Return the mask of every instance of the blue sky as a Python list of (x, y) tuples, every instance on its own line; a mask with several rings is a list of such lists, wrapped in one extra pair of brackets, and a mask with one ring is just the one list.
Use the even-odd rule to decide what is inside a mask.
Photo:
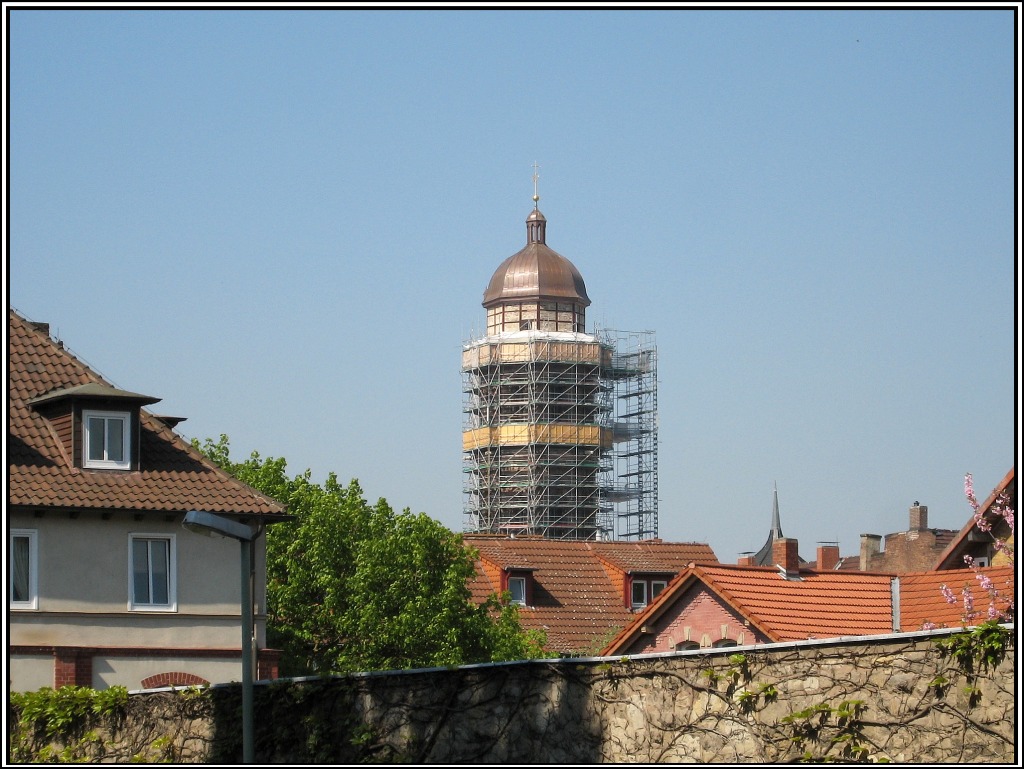
[(784, 530), (811, 559), (818, 541), (839, 541), (843, 554), (857, 554), (860, 534), (904, 530), (913, 501), (929, 505), (931, 526), (959, 529), (971, 513), (961, 490), (965, 471), (986, 495), (1016, 462), (1017, 249), (1014, 197), (1019, 191), (1014, 11), (900, 10), (395, 11), (11, 11), (8, 17), (8, 302), (31, 320), (47, 321), (68, 347), (120, 387), (164, 398), (153, 410), (189, 418), (178, 429), (187, 439), (230, 435), (234, 455), (285, 456), (292, 471), (359, 479), (368, 497), (428, 513), (457, 531), (462, 525), (460, 349), (483, 329), (482, 292), (496, 266), (524, 245), (535, 161), (549, 244), (579, 267), (591, 298), (588, 325), (656, 332), (659, 352), (660, 534), (666, 540), (708, 542), (724, 563), (765, 543), (775, 482)]

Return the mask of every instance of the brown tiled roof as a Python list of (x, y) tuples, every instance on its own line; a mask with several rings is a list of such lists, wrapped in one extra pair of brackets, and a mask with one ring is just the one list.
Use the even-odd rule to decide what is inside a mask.
[(672, 543), (655, 540), (633, 541), (601, 541), (589, 543), (594, 552), (603, 560), (613, 567), (627, 573), (634, 572), (656, 573), (661, 572), (677, 573), (690, 563), (718, 563), (708, 545), (693, 543)]
[(520, 620), (525, 629), (541, 629), (547, 634), (547, 649), (561, 653), (592, 654), (599, 650), (606, 640), (636, 616), (626, 607), (620, 579), (617, 583), (608, 570), (644, 571), (678, 573), (691, 562), (718, 563), (709, 545), (696, 543), (630, 542), (593, 542), (556, 540), (537, 537), (505, 537), (466, 534), (463, 538), (465, 544), (479, 551), (477, 575), (470, 585), (475, 601), (481, 602), (498, 590), (501, 569), (512, 568), (533, 569), (533, 605), (520, 609)]
[(215, 512), (276, 518), (285, 511), (280, 504), (235, 479), (212, 464), (157, 418), (142, 408), (139, 446), (140, 466), (138, 471), (95, 471), (72, 467), (50, 422), (27, 404), (31, 400), (57, 391), (89, 384), (111, 385), (29, 321), (11, 309), (9, 316), (8, 504), (18, 506), (83, 510), (181, 512), (196, 509)]
[[(975, 625), (985, 621), (990, 603), (997, 609), (1005, 611), (1012, 606), (1015, 593), (1015, 579), (1013, 566), (979, 568), (976, 572), (970, 569), (946, 570), (900, 575), (900, 629), (904, 631), (920, 630), (926, 622), (941, 627), (957, 627), (963, 624)], [(973, 600), (973, 609), (980, 615), (965, 622), (962, 592), (965, 586), (969, 587)], [(996, 594), (993, 598), (984, 588), (979, 575), (989, 578)], [(956, 601), (950, 604), (940, 589), (944, 584), (952, 591)]]

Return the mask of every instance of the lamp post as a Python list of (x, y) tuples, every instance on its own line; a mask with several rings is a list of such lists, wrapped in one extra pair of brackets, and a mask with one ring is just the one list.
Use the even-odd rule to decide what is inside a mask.
[(183, 526), (190, 531), (208, 536), (219, 535), (238, 540), (241, 545), (241, 603), (242, 625), (242, 725), (243, 763), (254, 763), (252, 642), (253, 628), (253, 611), (250, 579), (251, 575), (251, 542), (259, 535), (259, 530), (221, 515), (200, 511), (190, 511), (185, 515)]

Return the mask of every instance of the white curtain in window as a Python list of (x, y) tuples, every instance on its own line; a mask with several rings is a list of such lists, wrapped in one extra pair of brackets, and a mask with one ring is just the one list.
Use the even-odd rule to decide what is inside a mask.
[(30, 559), (31, 555), (30, 538), (26, 536), (16, 536), (12, 537), (12, 600), (18, 602), (26, 602), (31, 600), (30, 589), (30, 580), (31, 568)]

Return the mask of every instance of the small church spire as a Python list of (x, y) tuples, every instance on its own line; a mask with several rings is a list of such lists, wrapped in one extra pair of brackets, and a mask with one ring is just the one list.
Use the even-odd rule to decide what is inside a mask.
[(533, 195), (534, 207), (527, 218), (527, 244), (545, 244), (545, 237), (546, 221), (543, 215), (538, 208), (539, 195), (538, 192), (539, 166), (535, 160), (533, 165), (534, 171), (533, 177), (534, 193)]
[(752, 563), (755, 565), (772, 565), (772, 557), (773, 541), (784, 538), (781, 526), (778, 500), (777, 483), (773, 482), (773, 503), (771, 529), (766, 542), (758, 552), (753, 557)]
[(533, 181), (534, 191), (533, 198), (535, 210), (537, 209), (539, 200), (538, 187), (539, 172), (538, 174), (539, 164), (535, 161), (533, 165), (534, 171), (532, 179)]
[(783, 538), (783, 534), (781, 528), (779, 509), (778, 498), (777, 483), (773, 482), (773, 506), (771, 530), (773, 538)]

